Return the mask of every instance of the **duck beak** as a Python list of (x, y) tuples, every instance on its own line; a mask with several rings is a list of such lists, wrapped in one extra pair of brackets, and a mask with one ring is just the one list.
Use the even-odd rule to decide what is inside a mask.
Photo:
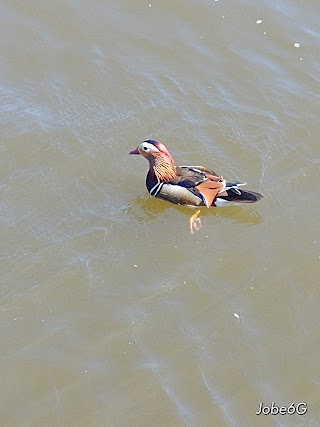
[(140, 154), (138, 150), (138, 148), (136, 148), (136, 149), (130, 152), (129, 154), (138, 154), (139, 155)]

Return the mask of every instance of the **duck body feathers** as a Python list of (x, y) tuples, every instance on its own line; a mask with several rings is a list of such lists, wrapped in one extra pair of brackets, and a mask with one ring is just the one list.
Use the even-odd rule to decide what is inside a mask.
[[(158, 182), (156, 177), (152, 177), (152, 172), (147, 174), (146, 184), (148, 191), (153, 196), (180, 205), (185, 205), (197, 207), (202, 206), (218, 206), (227, 205), (238, 203), (252, 203), (258, 201), (262, 196), (258, 193), (243, 190), (238, 188), (247, 184), (239, 181), (226, 182), (224, 190), (219, 184), (223, 182), (223, 178), (211, 171), (203, 167), (195, 166), (176, 166), (176, 172), (177, 174), (175, 178), (167, 182)], [(210, 205), (208, 205), (204, 196), (198, 186), (202, 183), (207, 183), (207, 186), (215, 195)], [(212, 182), (208, 175), (218, 178)]]
[(201, 206), (205, 206), (209, 207), (242, 203), (253, 203), (264, 197), (259, 193), (241, 189), (247, 183), (239, 181), (232, 181), (228, 182), (220, 176), (211, 170), (202, 166), (175, 166), (173, 161), (167, 149), (159, 142), (152, 140), (145, 141), (135, 150), (130, 154), (141, 154), (149, 160), (149, 169), (146, 180), (146, 185), (150, 195), (179, 205), (185, 205), (197, 207)]

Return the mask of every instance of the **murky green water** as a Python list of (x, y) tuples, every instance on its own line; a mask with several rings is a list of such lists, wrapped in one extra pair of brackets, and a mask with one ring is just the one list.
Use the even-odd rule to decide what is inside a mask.
[[(119, 1), (78, 1), (38, 2), (3, 1), (0, 7), (1, 211), (0, 424), (6, 426), (318, 426), (320, 422), (320, 335), (319, 288), (320, 242), (318, 219), (320, 206), (318, 185), (320, 154), (319, 6), (317, 2), (281, 1)], [(178, 164), (204, 164), (226, 177), (247, 181), (251, 189), (264, 193), (264, 200), (249, 207), (220, 208), (202, 211), (202, 230), (191, 236), (187, 222), (191, 211), (149, 197), (145, 187), (146, 161), (127, 155), (144, 138), (160, 139), (166, 144)], [(267, 406), (273, 401), (279, 406), (306, 402), (309, 408), (305, 415), (255, 415), (261, 401)]]

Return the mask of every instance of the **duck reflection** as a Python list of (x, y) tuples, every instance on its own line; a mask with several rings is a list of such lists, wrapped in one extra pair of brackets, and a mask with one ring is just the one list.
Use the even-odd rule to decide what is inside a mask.
[[(132, 219), (138, 222), (149, 222), (170, 209), (178, 210), (183, 216), (187, 222), (194, 208), (173, 204), (154, 198), (147, 196), (142, 197), (140, 196), (131, 200), (126, 210)], [(199, 216), (204, 217), (211, 217), (213, 216), (218, 217), (222, 220), (228, 220), (235, 223), (244, 224), (251, 226), (261, 223), (262, 219), (261, 215), (251, 206), (242, 206), (235, 206), (217, 207), (209, 209), (205, 207), (202, 208)]]

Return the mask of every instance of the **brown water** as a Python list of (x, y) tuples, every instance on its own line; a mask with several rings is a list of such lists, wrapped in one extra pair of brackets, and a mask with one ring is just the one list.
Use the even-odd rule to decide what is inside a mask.
[[(4, 0), (0, 5), (1, 189), (0, 426), (320, 426), (320, 286), (319, 183), (320, 144), (319, 1), (289, 0), (205, 0), (138, 1), (134, 0), (30, 2)], [(146, 160), (128, 155), (145, 137), (163, 140), (179, 164), (204, 164), (226, 177), (248, 181), (251, 189), (262, 192), (266, 199), (250, 207), (218, 208), (202, 212), (202, 230), (191, 236), (188, 226), (189, 211), (149, 197), (145, 188)], [(279, 406), (306, 402), (309, 408), (305, 415), (256, 415), (260, 401), (269, 406), (273, 400)]]

